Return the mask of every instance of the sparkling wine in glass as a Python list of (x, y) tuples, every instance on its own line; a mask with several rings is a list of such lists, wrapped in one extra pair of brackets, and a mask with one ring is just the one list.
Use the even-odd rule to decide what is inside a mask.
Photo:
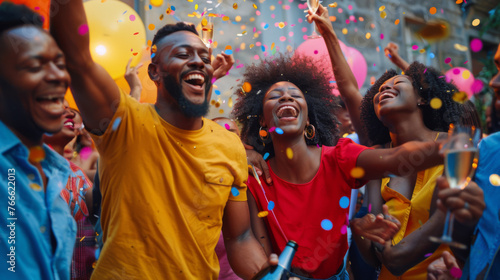
[(213, 17), (207, 16), (203, 18), (201, 23), (202, 27), (202, 34), (201, 38), (202, 40), (207, 46), (209, 48), (213, 41), (214, 25), (213, 21)]
[[(307, 4), (309, 9), (313, 14), (316, 13), (317, 9), (319, 8), (320, 0), (307, 0)], [(321, 36), (317, 34), (315, 24), (313, 21), (313, 34), (307, 37), (312, 39), (321, 37)]]
[[(473, 127), (455, 125), (452, 129), (450, 137), (444, 148), (444, 168), (445, 174), (451, 188), (462, 189), (467, 186), (474, 174), (478, 160), (478, 150), (477, 145), (480, 138), (480, 130)], [(430, 237), (430, 241), (438, 243), (444, 243), (450, 246), (466, 250), (467, 246), (461, 243), (453, 241), (452, 237), (454, 216), (448, 209), (446, 217), (445, 226), (443, 234), (440, 238), (436, 237)]]

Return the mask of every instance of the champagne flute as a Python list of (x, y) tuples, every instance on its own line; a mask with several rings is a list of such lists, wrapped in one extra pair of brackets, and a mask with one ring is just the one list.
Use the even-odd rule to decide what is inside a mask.
[(203, 18), (201, 23), (202, 27), (202, 34), (201, 38), (208, 48), (209, 48), (213, 41), (214, 26), (213, 17), (208, 15), (204, 17)]
[[(461, 189), (465, 188), (468, 184), (473, 176), (478, 163), (478, 150), (477, 146), (480, 139), (481, 131), (473, 126), (450, 125), (451, 131), (448, 141), (443, 148), (444, 152), (444, 165), (446, 177), (449, 183), (450, 188)], [(444, 243), (450, 246), (462, 249), (466, 249), (467, 245), (453, 241), (452, 236), (453, 229), (454, 215), (448, 210), (446, 215), (446, 219), (443, 234), (440, 238), (432, 236), (430, 238), (431, 241), (437, 243)]]
[[(307, 0), (307, 5), (309, 9), (313, 14), (316, 13), (317, 9), (318, 9), (320, 4), (323, 1), (317, 0)], [(315, 22), (312, 22), (313, 26), (313, 33), (307, 38), (313, 39), (321, 37), (321, 36), (317, 34), (316, 29)]]

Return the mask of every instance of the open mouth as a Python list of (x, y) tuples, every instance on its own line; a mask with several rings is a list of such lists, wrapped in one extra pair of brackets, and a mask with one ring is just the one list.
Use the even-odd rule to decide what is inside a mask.
[(199, 74), (196, 74), (192, 73), (194, 74), (189, 74), (184, 77), (183, 80), (185, 82), (196, 88), (197, 88), (201, 89), (205, 83), (205, 78), (203, 75)]
[(279, 119), (282, 119), (287, 118), (285, 119), (291, 118), (295, 119), (298, 115), (298, 111), (295, 107), (286, 105), (279, 108), (276, 114)]
[(76, 129), (75, 128), (74, 121), (72, 119), (68, 119), (64, 122), (63, 126), (72, 130)]
[(384, 100), (392, 99), (396, 97), (397, 95), (397, 94), (390, 92), (383, 92), (379, 98), (379, 103), (383, 101)]
[(46, 94), (48, 95), (44, 95), (35, 97), (35, 101), (42, 106), (41, 107), (41, 108), (50, 114), (58, 117), (63, 114), (65, 110), (63, 102), (64, 100), (64, 94)]

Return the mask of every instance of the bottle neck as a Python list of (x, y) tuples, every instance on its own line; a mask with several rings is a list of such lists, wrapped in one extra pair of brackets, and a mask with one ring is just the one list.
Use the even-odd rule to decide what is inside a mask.
[(288, 243), (287, 245), (282, 252), (279, 257), (278, 266), (280, 266), (287, 270), (291, 270), (291, 266), (292, 260), (296, 251), (296, 250), (295, 246), (290, 246)]

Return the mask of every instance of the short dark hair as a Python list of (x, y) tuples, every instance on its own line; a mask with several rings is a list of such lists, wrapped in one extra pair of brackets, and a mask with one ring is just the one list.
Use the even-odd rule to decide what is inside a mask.
[(44, 19), (43, 17), (26, 6), (24, 5), (18, 5), (8, 2), (4, 2), (0, 4), (0, 36), (7, 30), (16, 27), (26, 25), (31, 25), (42, 28)]
[[(448, 131), (449, 125), (460, 121), (461, 115), (463, 108), (456, 102), (452, 99), (453, 93), (458, 91), (457, 87), (450, 83), (446, 82), (445, 76), (435, 69), (424, 65), (418, 62), (413, 62), (404, 72), (411, 80), (414, 89), (420, 97), (424, 99), (426, 104), (418, 107), (422, 110), (424, 124), (428, 128), (435, 131)], [(380, 86), (387, 80), (399, 74), (392, 69), (385, 72), (368, 90), (362, 101), (361, 110), (361, 117), (363, 124), (371, 145), (381, 145), (390, 142), (391, 140), (388, 128), (379, 120), (375, 113), (373, 102), (373, 98), (379, 91)], [(442, 106), (438, 109), (433, 109), (429, 103), (435, 97), (439, 98), (442, 102)]]
[(193, 33), (199, 36), (199, 35), (195, 27), (192, 23), (182, 22), (178, 22), (174, 24), (167, 24), (157, 31), (153, 39), (152, 44), (153, 45), (157, 44), (160, 40), (169, 35), (175, 32), (180, 31), (188, 31)]
[[(260, 119), (263, 113), (263, 100), (266, 93), (272, 85), (283, 80), (294, 84), (303, 92), (308, 108), (309, 122), (316, 128), (316, 135), (312, 140), (306, 139), (308, 145), (320, 145), (334, 146), (337, 142), (339, 137), (338, 122), (333, 112), (337, 107), (327, 73), (319, 69), (312, 59), (304, 56), (292, 57), (288, 55), (280, 54), (278, 56), (261, 61), (258, 65), (254, 64), (247, 67), (244, 78), (235, 93), (239, 97), (231, 114), (242, 124), (241, 138), (244, 142), (252, 146), (261, 154), (269, 153), (271, 158), (275, 154), (272, 143), (264, 144), (259, 137)], [(251, 85), (251, 89), (248, 93), (242, 90), (243, 82), (247, 82)]]

